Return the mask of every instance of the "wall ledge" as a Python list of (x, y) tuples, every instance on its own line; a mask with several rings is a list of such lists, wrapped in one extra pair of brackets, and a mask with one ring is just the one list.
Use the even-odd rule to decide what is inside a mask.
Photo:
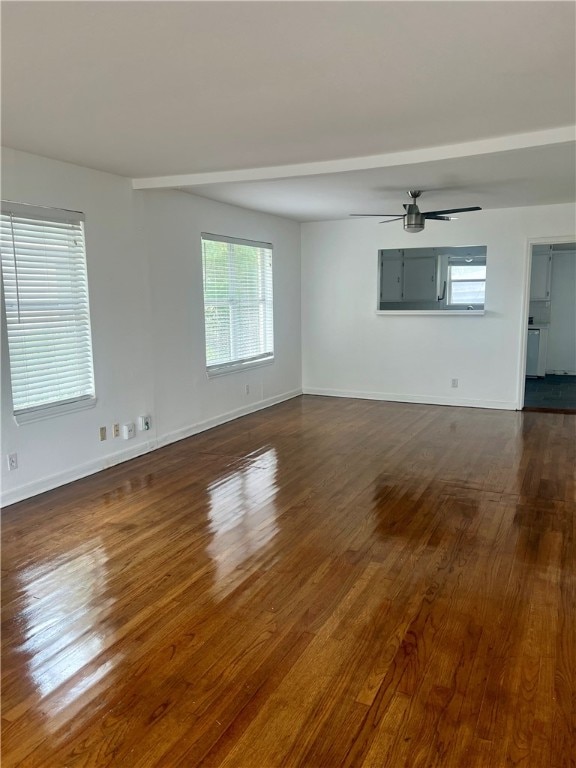
[(421, 310), (403, 309), (401, 310), (376, 310), (375, 314), (379, 316), (409, 316), (413, 315), (446, 317), (451, 316), (482, 316), (486, 315), (486, 310), (448, 310), (444, 309), (440, 310)]

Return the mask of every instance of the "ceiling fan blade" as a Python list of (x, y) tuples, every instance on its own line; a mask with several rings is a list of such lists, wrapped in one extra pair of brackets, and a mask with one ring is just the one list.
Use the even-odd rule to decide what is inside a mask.
[(456, 218), (456, 217), (438, 215), (434, 214), (424, 214), (425, 219), (450, 221)]
[(380, 217), (378, 218), (387, 217), (401, 217), (405, 214), (349, 214), (349, 216), (356, 217)]
[(389, 219), (386, 221), (382, 221), (378, 223), (390, 223), (394, 221), (402, 220), (404, 217), (405, 216), (400, 216), (395, 218)]
[(431, 211), (424, 213), (425, 217), (431, 214), (436, 215), (442, 215), (463, 212), (482, 210), (482, 208), (478, 206), (468, 207), (455, 209), (451, 209)]

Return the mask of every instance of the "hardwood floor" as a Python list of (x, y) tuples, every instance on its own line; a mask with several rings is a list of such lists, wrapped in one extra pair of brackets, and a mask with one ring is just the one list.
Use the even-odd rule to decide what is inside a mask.
[(123, 766), (272, 768), (294, 766), (314, 768), (423, 766), (564, 768), (575, 765), (574, 728), (576, 589), (574, 550), (576, 416), (493, 411), (304, 396), (206, 432), (94, 476), (7, 508), (3, 514), (3, 761), (3, 768)]

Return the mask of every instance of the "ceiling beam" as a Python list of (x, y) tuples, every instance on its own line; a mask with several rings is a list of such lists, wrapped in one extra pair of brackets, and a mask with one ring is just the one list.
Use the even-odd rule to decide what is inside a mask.
[(463, 143), (410, 150), (379, 155), (295, 164), (234, 170), (139, 178), (132, 179), (132, 185), (134, 190), (191, 187), (199, 185), (292, 178), (406, 165), (480, 155), (557, 144), (576, 142), (576, 126), (572, 125), (547, 130), (492, 138)]

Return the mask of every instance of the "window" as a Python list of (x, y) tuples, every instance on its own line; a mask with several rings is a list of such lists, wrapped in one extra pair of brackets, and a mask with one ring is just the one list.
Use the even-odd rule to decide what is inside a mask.
[(448, 256), (447, 285), (447, 305), (483, 306), (485, 301), (486, 271), (486, 258), (478, 256), (468, 257)]
[(206, 354), (207, 372), (211, 374), (240, 369), (253, 364), (273, 360), (273, 302), (272, 279), (272, 248), (270, 244), (237, 239), (202, 233), (202, 242)]
[(82, 213), (3, 202), (0, 223), (1, 266), (10, 366), (14, 415), (24, 420), (94, 403), (94, 385), (88, 291)]

